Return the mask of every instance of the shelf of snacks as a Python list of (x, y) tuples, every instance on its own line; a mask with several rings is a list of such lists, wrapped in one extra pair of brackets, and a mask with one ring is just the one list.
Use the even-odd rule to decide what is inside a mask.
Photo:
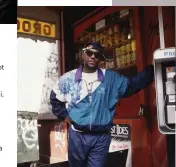
[(81, 50), (79, 49), (84, 44), (88, 42), (95, 41), (101, 43), (102, 47), (103, 45), (105, 49), (105, 55), (107, 59), (105, 62), (101, 62), (100, 65), (101, 68), (114, 69), (119, 69), (128, 68), (136, 65), (136, 43), (134, 27), (134, 19), (133, 12), (132, 10), (124, 17), (119, 19), (119, 15), (115, 17), (113, 15), (113, 21), (107, 21), (108, 24), (101, 28), (97, 30), (95, 30), (95, 24), (91, 26), (88, 30), (82, 33), (78, 39), (75, 45), (78, 47), (78, 49), (76, 57), (76, 61), (80, 62), (81, 60)]
[(118, 66), (114, 65), (113, 61), (109, 61), (108, 63), (106, 62), (101, 62), (99, 66), (101, 67), (99, 68), (104, 68), (113, 70), (114, 71), (122, 71), (126, 69), (130, 69), (131, 68), (136, 67), (136, 63), (121, 65), (123, 66)]

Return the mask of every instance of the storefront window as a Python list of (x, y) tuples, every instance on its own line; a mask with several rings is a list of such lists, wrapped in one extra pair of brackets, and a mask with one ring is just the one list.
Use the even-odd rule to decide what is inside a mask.
[(100, 63), (100, 67), (103, 68), (110, 69), (108, 68), (115, 69), (120, 69), (125, 68), (136, 65), (136, 43), (135, 30), (134, 15), (133, 10), (129, 9), (125, 9), (127, 10), (123, 10), (115, 12), (104, 17), (104, 18), (90, 26), (88, 29), (81, 33), (76, 43), (76, 66), (78, 66), (81, 62), (81, 51), (83, 44), (93, 41), (99, 42), (104, 46), (105, 50), (106, 61)]

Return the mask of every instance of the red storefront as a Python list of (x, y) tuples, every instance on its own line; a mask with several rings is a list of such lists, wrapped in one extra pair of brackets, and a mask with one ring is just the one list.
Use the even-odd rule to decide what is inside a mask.
[[(100, 7), (77, 22), (73, 25), (73, 29), (76, 55), (76, 60), (78, 66), (80, 58), (79, 51), (85, 43), (93, 40), (98, 41), (104, 45), (107, 52), (111, 54), (108, 64), (102, 64), (103, 67), (110, 68), (123, 74), (129, 76), (135, 75), (137, 71), (141, 71), (145, 66), (152, 63), (153, 59), (153, 52), (160, 47), (159, 35), (158, 16), (158, 7)], [(174, 148), (174, 136), (172, 135), (167, 136), (160, 133), (158, 129), (155, 93), (155, 83), (153, 82), (149, 87), (130, 97), (129, 98), (121, 99), (116, 108), (116, 114), (113, 123), (129, 125), (131, 133), (131, 139), (132, 153), (131, 166), (140, 167), (161, 167), (159, 166), (167, 167), (174, 166), (174, 155), (170, 152), (173, 152), (172, 147)], [(174, 7), (163, 7), (163, 16), (165, 40), (165, 47), (173, 47), (175, 39), (175, 25)], [(122, 55), (118, 57), (118, 52), (120, 49), (124, 51), (123, 56)], [(133, 52), (130, 59), (127, 55), (131, 52)], [(115, 158), (113, 163), (119, 165)], [(124, 45), (126, 45), (126, 55), (124, 49)], [(131, 35), (130, 41), (127, 35)], [(127, 46), (131, 44), (131, 50)], [(119, 39), (119, 34), (121, 34), (121, 39)], [(125, 21), (129, 22), (126, 25)]]
[[(153, 59), (153, 52), (160, 47), (159, 37), (158, 16), (158, 7), (96, 7), (98, 8), (72, 25), (74, 44), (74, 50), (71, 51), (77, 54), (67, 55), (67, 51), (64, 47), (64, 29), (63, 20), (64, 11), (59, 11), (61, 7), (49, 7), (52, 11), (56, 11), (58, 15), (57, 19), (59, 27), (59, 50), (58, 52), (60, 75), (67, 71), (66, 66), (70, 58), (75, 60), (72, 65), (75, 69), (79, 64), (80, 56), (79, 51), (86, 42), (96, 40), (100, 42), (104, 45), (106, 50), (110, 55), (108, 64), (101, 64), (102, 67), (110, 68), (113, 70), (128, 76), (131, 76), (142, 70), (145, 66), (152, 63)], [(107, 167), (112, 167), (117, 166), (124, 167), (127, 160), (129, 160), (126, 166), (131, 167), (174, 167), (174, 161), (175, 161), (173, 153), (174, 147), (174, 135), (162, 135), (158, 130), (155, 94), (155, 83), (153, 82), (150, 86), (129, 98), (121, 99), (116, 108), (116, 112), (114, 120), (114, 124), (118, 125), (119, 129), (127, 128), (128, 130), (129, 145), (128, 146), (124, 144), (119, 146), (118, 154), (108, 159), (112, 162), (107, 162)], [(45, 112), (41, 111), (38, 116), (38, 121), (39, 125), (38, 129), (39, 147), (40, 162), (47, 164), (58, 163), (62, 166), (61, 162), (67, 161), (67, 131), (66, 124), (54, 117), (50, 110)], [(173, 47), (175, 39), (175, 22), (174, 7), (163, 7), (165, 43), (166, 47)], [(123, 54), (119, 56), (119, 50), (123, 50)], [(121, 165), (120, 161), (126, 162)], [(122, 37), (118, 35), (122, 33)], [(128, 153), (124, 152), (128, 149)]]

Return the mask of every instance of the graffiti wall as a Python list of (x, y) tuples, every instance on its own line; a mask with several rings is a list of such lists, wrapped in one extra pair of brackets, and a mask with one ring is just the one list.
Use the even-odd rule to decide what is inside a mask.
[(59, 73), (58, 68), (58, 43), (57, 41), (53, 42), (44, 41), (36, 40), (36, 41), (29, 38), (23, 38), (19, 37), (18, 40), (18, 75), (17, 79), (18, 83), (18, 111), (24, 111), (35, 112), (39, 113), (39, 111), (42, 112), (50, 112), (49, 96), (51, 87), (57, 78)]
[(37, 120), (36, 121), (37, 115), (35, 114), (27, 113), (21, 112), (23, 113), (18, 113), (17, 124), (17, 161), (18, 163), (35, 161), (39, 159), (39, 150), (38, 139)]
[[(40, 134), (39, 134), (41, 125), (38, 124), (39, 115), (45, 113), (49, 113), (53, 115), (51, 112), (51, 108), (49, 100), (49, 97), (52, 86), (55, 82), (60, 73), (58, 64), (59, 60), (58, 50), (59, 42), (55, 39), (59, 39), (59, 26), (55, 24), (59, 19), (59, 13), (51, 10), (45, 7), (37, 8), (36, 9), (32, 8), (20, 8), (19, 14), (26, 18), (18, 17), (18, 21), (17, 48), (18, 54), (17, 86), (18, 84), (17, 92), (18, 96), (17, 103), (17, 114), (18, 112), (17, 129), (18, 163), (35, 161), (39, 159), (39, 154), (41, 157), (41, 153), (39, 153), (39, 146), (44, 149), (50, 150), (50, 143), (46, 144), (40, 145)], [(41, 24), (40, 25), (41, 31), (31, 31), (31, 26)], [(42, 133), (47, 135), (43, 138), (41, 140), (49, 139), (50, 133), (46, 133), (47, 129)], [(34, 14), (33, 20), (28, 18), (35, 10), (40, 14), (38, 15)], [(39, 18), (44, 16), (46, 17), (42, 22)], [(25, 29), (19, 26), (25, 23)], [(49, 156), (49, 154), (44, 154), (44, 156)], [(48, 22), (43, 21), (47, 19)], [(46, 27), (43, 30), (42, 27)], [(35, 30), (35, 26), (33, 27)]]
[(39, 112), (40, 114), (45, 113), (51, 113), (51, 107), (49, 97), (50, 99), (50, 93), (53, 87), (56, 82), (56, 81), (60, 74), (60, 71), (58, 65), (59, 60), (58, 57), (58, 42), (54, 43), (56, 44), (52, 43), (51, 47), (50, 52), (46, 60), (45, 72), (44, 81), (42, 88), (41, 102)]

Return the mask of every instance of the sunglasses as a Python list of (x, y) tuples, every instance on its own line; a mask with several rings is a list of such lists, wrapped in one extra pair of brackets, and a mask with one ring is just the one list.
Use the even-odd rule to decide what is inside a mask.
[(94, 53), (95, 58), (98, 59), (103, 59), (103, 57), (101, 53), (99, 52), (93, 52), (89, 50), (85, 51), (85, 52), (88, 57), (91, 57)]

